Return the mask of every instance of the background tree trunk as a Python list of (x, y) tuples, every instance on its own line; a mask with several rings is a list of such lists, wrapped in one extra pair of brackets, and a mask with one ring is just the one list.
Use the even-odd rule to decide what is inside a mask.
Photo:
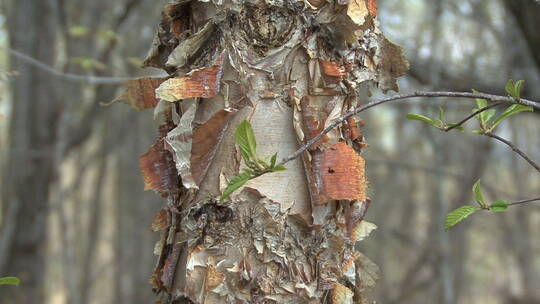
[[(3, 214), (7, 214), (4, 231), (2, 248), (0, 250), (0, 273), (19, 277), (25, 284), (25, 289), (0, 289), (0, 303), (21, 303), (44, 302), (45, 256), (47, 233), (47, 222), (49, 195), (49, 187), (54, 178), (54, 174), (52, 158), (59, 116), (61, 112), (61, 103), (56, 97), (56, 86), (50, 81), (50, 77), (41, 77), (44, 72), (14, 60), (13, 68), (19, 75), (13, 83), (12, 88), (13, 99), (11, 120), (9, 145), (10, 149), (6, 175), (3, 179), (4, 187), (3, 195), (4, 209)], [(10, 46), (32, 56), (47, 64), (53, 64), (55, 41), (55, 28), (51, 21), (51, 9), (46, 1), (20, 0), (11, 2), (8, 18), (9, 27), (13, 31), (10, 37)], [(26, 169), (32, 163), (32, 171)]]
[(540, 26), (540, 20), (538, 16), (540, 13), (540, 7), (537, 1), (530, 0), (520, 1), (504, 0), (504, 3), (509, 11), (514, 16), (514, 20), (518, 26), (527, 44), (530, 54), (534, 61), (539, 72), (540, 72), (540, 32), (537, 30)]

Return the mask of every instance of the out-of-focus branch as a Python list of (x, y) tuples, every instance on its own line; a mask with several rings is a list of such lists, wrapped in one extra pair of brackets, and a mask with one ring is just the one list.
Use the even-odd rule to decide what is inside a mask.
[(4, 47), (0, 47), (19, 59), (54, 76), (70, 81), (81, 82), (92, 84), (102, 84), (115, 85), (120, 84), (127, 80), (131, 80), (134, 78), (126, 77), (104, 77), (88, 75), (81, 75), (69, 73), (63, 73), (44, 63), (25, 54), (13, 49)]
[(520, 156), (524, 159), (540, 173), (540, 166), (529, 157), (522, 151), (518, 148), (511, 142), (506, 139), (499, 136), (490, 132), (483, 133), (483, 134), (489, 137), (499, 141), (505, 144), (509, 147)]
[(537, 198), (526, 199), (514, 202), (508, 203), (507, 205), (509, 206), (523, 204), (531, 202), (540, 201), (540, 197), (535, 197)]

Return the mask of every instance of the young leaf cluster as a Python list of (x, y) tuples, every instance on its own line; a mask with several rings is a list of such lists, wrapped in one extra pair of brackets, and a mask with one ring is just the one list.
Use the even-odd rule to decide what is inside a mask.
[(459, 123), (451, 123), (445, 122), (445, 121), (444, 117), (445, 113), (444, 109), (441, 107), (439, 109), (439, 114), (437, 117), (433, 119), (429, 117), (420, 114), (412, 113), (407, 114), (408, 119), (421, 121), (429, 124), (434, 127), (442, 130), (446, 130), (450, 128), (454, 128), (460, 131), (464, 131), (464, 130), (463, 126), (459, 125), (457, 124)]
[[(472, 109), (472, 114), (466, 118), (460, 123), (448, 123), (444, 121), (444, 109), (440, 108), (438, 117), (432, 118), (420, 114), (412, 113), (407, 114), (408, 119), (421, 121), (444, 131), (448, 131), (452, 129), (457, 129), (463, 131), (462, 124), (470, 118), (476, 118), (479, 124), (480, 128), (472, 131), (478, 134), (492, 136), (492, 133), (499, 124), (506, 119), (512, 116), (525, 111), (533, 111), (533, 107), (527, 106), (517, 103), (510, 105), (501, 113), (497, 115), (497, 111), (493, 108), (497, 105), (493, 104), (489, 105), (486, 99), (476, 98), (476, 108)], [(461, 222), (466, 218), (480, 210), (485, 210), (499, 212), (506, 211), (509, 203), (501, 199), (489, 204), (485, 201), (480, 186), (480, 181), (477, 181), (473, 187), (475, 199), (479, 207), (468, 205), (462, 206), (454, 210), (448, 214), (445, 220), (444, 227), (447, 230)], [(505, 87), (506, 92), (515, 100), (519, 101), (521, 97), (521, 92), (524, 81), (522, 80), (517, 81), (509, 80)], [(474, 94), (480, 94), (480, 92), (473, 90)]]
[(446, 217), (444, 225), (446, 231), (463, 221), (464, 219), (478, 211), (483, 210), (498, 212), (505, 212), (508, 208), (508, 202), (502, 200), (498, 200), (493, 202), (489, 204), (485, 201), (484, 196), (482, 192), (480, 184), (480, 179), (473, 186), (473, 191), (475, 199), (479, 207), (469, 205), (465, 205), (458, 208), (449, 213)]
[[(526, 111), (533, 111), (532, 107), (519, 104), (513, 104), (506, 108), (503, 112), (498, 115), (496, 109), (485, 109), (490, 107), (486, 99), (476, 99), (476, 103), (477, 107), (472, 110), (473, 113), (480, 112), (474, 116), (478, 121), (480, 128), (472, 132), (479, 134), (487, 134), (492, 133), (499, 124), (504, 120), (518, 113)], [(438, 118), (431, 118), (420, 114), (410, 113), (407, 116), (408, 119), (421, 121), (427, 123), (432, 126), (442, 130), (447, 131), (454, 128), (464, 132), (464, 128), (460, 125), (456, 123), (448, 123), (444, 121), (444, 109), (440, 108)], [(521, 92), (524, 81), (522, 80), (517, 81), (509, 80), (505, 88), (508, 95), (518, 101), (521, 97)], [(473, 89), (474, 93), (479, 94), (481, 93)]]
[(285, 166), (277, 164), (277, 152), (267, 161), (261, 159), (257, 156), (256, 149), (257, 143), (252, 126), (246, 119), (244, 121), (240, 123), (236, 131), (236, 143), (238, 146), (243, 160), (247, 167), (242, 173), (231, 179), (222, 194), (220, 200), (224, 200), (226, 198), (236, 190), (243, 186), (249, 180), (267, 173), (273, 172), (277, 172), (286, 170)]
[(521, 97), (521, 90), (524, 83), (524, 80), (519, 80), (514, 82), (511, 78), (507, 83), (505, 87), (505, 91), (512, 97), (517, 100), (519, 100)]
[[(508, 107), (500, 114), (496, 117), (496, 110), (492, 109), (484, 111), (476, 116), (480, 126), (480, 130), (474, 130), (475, 133), (482, 134), (492, 133), (499, 124), (504, 120), (518, 113), (526, 111), (533, 111), (532, 107), (519, 104), (513, 104)], [(517, 81), (509, 80), (505, 87), (506, 92), (512, 97), (518, 101), (521, 97), (521, 91), (524, 81), (522, 80)], [(477, 111), (488, 106), (488, 101), (484, 99), (476, 99), (477, 108), (473, 109), (473, 111)], [(473, 92), (478, 93), (478, 92), (473, 90)]]

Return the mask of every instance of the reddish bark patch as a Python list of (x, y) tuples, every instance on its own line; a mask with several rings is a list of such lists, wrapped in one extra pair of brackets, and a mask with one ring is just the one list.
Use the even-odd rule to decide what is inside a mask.
[(352, 141), (361, 140), (363, 136), (362, 133), (359, 128), (358, 125), (353, 117), (351, 117), (347, 119), (345, 124), (344, 125), (345, 137), (351, 140)]
[(166, 229), (170, 226), (170, 222), (169, 218), (170, 218), (168, 210), (162, 209), (155, 216), (151, 226), (153, 231), (158, 232), (156, 231), (161, 231)]
[(319, 60), (323, 73), (328, 76), (335, 77), (340, 77), (340, 78), (345, 75), (345, 68), (337, 63), (332, 61), (320, 60)]
[[(319, 134), (324, 130), (324, 123), (328, 115), (323, 110), (323, 105), (314, 104), (314, 98), (309, 96), (304, 96), (301, 100), (300, 104), (302, 120), (302, 129), (305, 135), (305, 142), (310, 140)], [(328, 141), (328, 136), (324, 135), (322, 138), (309, 148), (311, 150), (315, 150), (322, 144)]]
[(179, 191), (177, 190), (179, 181), (173, 158), (170, 152), (165, 150), (164, 141), (161, 137), (150, 149), (150, 150), (139, 158), (140, 167), (144, 180), (145, 190), (152, 190), (170, 193)]
[(164, 265), (162, 273), (161, 280), (165, 288), (170, 292), (172, 292), (172, 287), (175, 275), (175, 271), (177, 266), (180, 255), (184, 247), (184, 243), (179, 242), (175, 242), (171, 252), (167, 257)]
[(169, 24), (171, 33), (178, 39), (182, 38), (181, 36), (187, 29), (189, 25), (189, 18), (185, 8), (185, 4), (166, 4), (163, 14), (166, 21)]
[(155, 289), (159, 289), (163, 288), (163, 286), (161, 281), (159, 278), (159, 274), (156, 270), (156, 272), (152, 273), (152, 275), (150, 279), (149, 280), (149, 284)]
[(127, 88), (122, 94), (111, 102), (112, 103), (118, 102), (122, 101), (130, 105), (137, 110), (141, 110), (150, 108), (154, 108), (157, 104), (159, 100), (155, 97), (155, 90), (168, 78), (139, 78), (141, 79), (130, 80), (125, 82), (125, 85)]
[(369, 12), (370, 16), (375, 17), (377, 16), (377, 0), (366, 0), (367, 7)]
[(341, 141), (333, 146), (319, 153), (313, 153), (312, 168), (312, 175), (310, 186), (312, 201), (315, 205), (323, 205), (332, 200), (355, 200), (366, 201), (365, 160), (353, 149)]
[(181, 36), (182, 31), (183, 33), (184, 24), (183, 20), (175, 20), (171, 25), (171, 30), (174, 35), (178, 38), (182, 37)]
[(200, 184), (204, 178), (209, 167), (219, 147), (229, 123), (237, 112), (224, 109), (219, 111), (204, 123), (193, 130), (191, 161), (191, 171), (194, 179), (197, 184)]
[(368, 198), (366, 201), (353, 201), (349, 204), (345, 206), (346, 212), (345, 214), (347, 226), (347, 230), (349, 234), (352, 238), (354, 242), (356, 240), (353, 232), (355, 228), (364, 218), (365, 214), (366, 214), (371, 202)]
[(343, 81), (344, 76), (346, 73), (346, 67), (337, 63), (338, 62), (317, 59), (313, 59), (309, 66), (309, 74), (310, 72), (309, 85), (310, 95), (321, 96), (334, 96), (343, 94), (340, 83)]
[(158, 98), (173, 102), (178, 100), (197, 97), (208, 98), (215, 97), (219, 92), (221, 79), (223, 72), (223, 66), (224, 54), (221, 54), (215, 65), (197, 70), (191, 71), (189, 76), (174, 78), (172, 78), (162, 83), (156, 91), (156, 95)]

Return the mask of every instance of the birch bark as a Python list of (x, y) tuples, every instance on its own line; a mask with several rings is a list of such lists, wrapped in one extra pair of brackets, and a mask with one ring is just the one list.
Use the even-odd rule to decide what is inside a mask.
[(156, 117), (162, 121), (157, 142), (140, 160), (146, 188), (158, 191), (168, 202), (155, 218), (152, 227), (163, 235), (154, 252), (159, 256), (151, 282), (160, 297), (159, 303), (367, 303), (363, 291), (373, 285), (377, 275), (377, 266), (355, 249), (355, 244), (365, 238), (376, 226), (363, 220), (369, 205), (362, 150), (366, 145), (361, 129), (363, 122), (355, 118), (331, 132), (298, 159), (288, 163), (286, 171), (264, 175), (249, 182), (223, 202), (218, 199), (228, 181), (244, 167), (234, 141), (235, 127), (245, 119), (252, 123), (258, 142), (258, 155), (269, 158), (276, 151), (281, 158), (289, 155), (345, 112), (361, 104), (369, 89), (397, 90), (396, 79), (409, 68), (401, 49), (386, 39), (378, 28), (375, 0), (297, 1), (200, 1), (178, 0), (167, 5), (146, 65), (165, 69), (171, 76), (167, 79), (141, 79), (133, 83), (123, 98), (140, 109), (155, 107)]

